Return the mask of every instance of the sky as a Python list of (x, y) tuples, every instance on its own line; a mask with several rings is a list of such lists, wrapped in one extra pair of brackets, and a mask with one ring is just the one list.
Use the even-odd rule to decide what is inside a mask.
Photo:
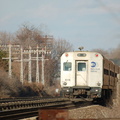
[(84, 50), (101, 49), (108, 50), (112, 48), (116, 48), (120, 43), (120, 0), (0, 0), (0, 31), (5, 31), (11, 33), (15, 33), (24, 23), (28, 23), (42, 29), (45, 32), (50, 35), (52, 35), (57, 39), (64, 39), (71, 43), (73, 46), (74, 50), (78, 50), (78, 47), (83, 46)]

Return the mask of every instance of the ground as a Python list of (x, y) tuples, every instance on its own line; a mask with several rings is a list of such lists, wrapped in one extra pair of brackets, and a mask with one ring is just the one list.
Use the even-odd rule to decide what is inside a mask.
[(102, 119), (109, 118), (107, 119), (112, 118), (120, 118), (120, 82), (118, 82), (117, 87), (117, 94), (116, 99), (113, 99), (113, 105), (106, 107), (98, 105), (95, 105), (91, 107), (89, 106), (90, 107), (86, 107), (70, 110), (69, 111), (69, 118), (72, 119), (89, 119), (87, 118), (92, 119), (90, 118), (95, 119)]

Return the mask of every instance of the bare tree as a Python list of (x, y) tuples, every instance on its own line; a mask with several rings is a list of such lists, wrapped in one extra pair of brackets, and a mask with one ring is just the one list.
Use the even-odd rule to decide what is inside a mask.
[(12, 34), (5, 32), (0, 32), (0, 44), (8, 44), (13, 42), (14, 38), (13, 34)]
[(45, 77), (48, 84), (53, 85), (54, 81), (54, 79), (57, 79), (59, 77), (60, 73), (60, 58), (63, 53), (68, 51), (72, 51), (72, 45), (67, 41), (63, 39), (61, 39), (55, 40), (54, 38), (53, 46), (52, 50), (51, 57), (50, 56), (48, 63), (46, 60), (45, 68), (45, 72), (46, 76)]
[(16, 32), (16, 38), (15, 43), (17, 43), (23, 46), (36, 46), (36, 44), (44, 43), (45, 41), (43, 37), (43, 32), (36, 28), (35, 26), (31, 25), (23, 24), (21, 28)]
[(101, 49), (95, 49), (91, 51), (93, 51), (98, 52), (105, 56), (107, 58), (111, 60), (116, 64), (120, 65), (120, 43), (116, 48), (107, 50), (106, 51)]
[(112, 49), (112, 51), (110, 53), (110, 58), (113, 59), (120, 59), (120, 43), (116, 48)]
[(101, 54), (107, 58), (109, 59), (110, 58), (110, 54), (107, 50), (99, 49), (94, 49), (91, 51), (97, 52)]
[(110, 53), (110, 59), (116, 64), (120, 66), (120, 43), (116, 48), (112, 49)]
[[(24, 48), (29, 49), (29, 46), (33, 47), (31, 48), (35, 47), (34, 49), (36, 49), (37, 44), (38, 45), (44, 44), (46, 41), (46, 40), (43, 35), (43, 32), (35, 27), (35, 26), (27, 24), (23, 24), (20, 29), (16, 32), (16, 38), (14, 42), (16, 44), (20, 44), (23, 48), (24, 50)], [(33, 68), (32, 70), (33, 76), (32, 76), (34, 80), (35, 78), (36, 62), (34, 61), (32, 61), (32, 68)], [(25, 80), (26, 79), (28, 78), (28, 64), (26, 63), (24, 63), (24, 69), (25, 73), (27, 73), (25, 76)], [(24, 58), (28, 59), (28, 55), (24, 55)]]
[(73, 50), (72, 45), (73, 44), (71, 44), (67, 41), (63, 39), (57, 39), (59, 40), (54, 40), (53, 45), (52, 56), (55, 60), (55, 58), (58, 59), (59, 59), (64, 52), (71, 51)]
[[(50, 45), (51, 47), (50, 46), (51, 51), (51, 55), (45, 57), (45, 58), (50, 59), (45, 61), (45, 80), (47, 85), (53, 85), (55, 78), (56, 80), (59, 76), (60, 70), (60, 58), (63, 53), (67, 51), (71, 51), (72, 49), (72, 45), (67, 41), (63, 39), (54, 40), (53, 37), (51, 41), (48, 37), (48, 35), (44, 35), (44, 33), (40, 30), (31, 25), (27, 25), (25, 24), (16, 32), (15, 37), (5, 32), (0, 32), (0, 43), (2, 44), (6, 44), (10, 43), (15, 44), (19, 44), (26, 48), (26, 47), (30, 46), (32, 47), (36, 47), (37, 43), (39, 45), (47, 46), (45, 45)], [(2, 90), (6, 89), (6, 94), (15, 93), (19, 92), (18, 88), (18, 84), (15, 82), (19, 82), (16, 80), (19, 79), (20, 73), (20, 63), (17, 63), (17, 65), (14, 61), (12, 64), (12, 67), (14, 67), (12, 70), (13, 74), (15, 79), (11, 80), (8, 79), (10, 78), (3, 77), (8, 75), (6, 73), (4, 70), (5, 74), (3, 75), (1, 73), (0, 79), (1, 83), (4, 83), (5, 88), (0, 88), (0, 90)], [(33, 62), (32, 60), (32, 76), (35, 82), (36, 76), (35, 78), (36, 72), (36, 62)], [(24, 73), (26, 73), (24, 80), (28, 78), (28, 63), (24, 63)], [(41, 61), (39, 61), (40, 73), (40, 79), (41, 77), (41, 65), (42, 65)], [(24, 55), (24, 58), (28, 58), (28, 55)], [(23, 88), (22, 90), (23, 92), (27, 90)], [(33, 54), (32, 57), (35, 57)], [(16, 86), (15, 85), (16, 83), (17, 85)], [(6, 80), (3, 79), (5, 78)], [(0, 87), (2, 87), (1, 85)], [(12, 90), (13, 89), (15, 90)]]

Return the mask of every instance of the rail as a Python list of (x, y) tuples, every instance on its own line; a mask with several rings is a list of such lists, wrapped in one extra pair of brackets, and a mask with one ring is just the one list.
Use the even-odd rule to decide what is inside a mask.
[(71, 104), (71, 101), (67, 98), (48, 98), (50, 99), (46, 98), (47, 99), (43, 98), (45, 99), (41, 98), (43, 99), (39, 99), (33, 100), (29, 99), (25, 100), (26, 99), (22, 100), (22, 99), (20, 100), (14, 99), (14, 102), (12, 98), (12, 100), (2, 100), (4, 101), (0, 103), (0, 120), (17, 120), (19, 118), (24, 118), (25, 116), (29, 117), (27, 116), (34, 116), (38, 114), (38, 110), (42, 108), (46, 108), (47, 106), (47, 108), (57, 106), (63, 106), (69, 104)]
[(74, 107), (74, 105), (77, 105), (78, 106), (77, 102), (85, 101), (89, 101), (91, 100), (78, 99), (74, 100), (76, 99), (62, 98), (28, 98), (24, 99), (26, 98), (20, 99), (22, 98), (15, 98), (17, 99), (13, 98), (15, 99), (5, 99), (0, 101), (0, 120), (18, 120), (20, 118), (30, 117), (38, 115), (38, 110), (44, 108), (51, 108), (51, 107), (62, 109), (60, 108), (65, 108)]

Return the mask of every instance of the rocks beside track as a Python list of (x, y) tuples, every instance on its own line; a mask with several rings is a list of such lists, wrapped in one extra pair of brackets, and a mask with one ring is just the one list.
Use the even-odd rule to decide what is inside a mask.
[(111, 118), (120, 118), (120, 108), (118, 107), (110, 108), (97, 105), (95, 105), (93, 106), (86, 107), (70, 110), (69, 111), (69, 118), (72, 119), (96, 119)]
[(113, 99), (113, 105), (111, 106), (105, 107), (98, 105), (93, 105), (88, 107), (84, 107), (75, 109), (69, 110), (69, 118), (72, 119), (104, 119), (108, 118), (106, 119), (117, 118), (115, 119), (119, 118), (120, 120), (120, 79), (117, 85), (117, 91), (116, 95), (117, 93), (116, 99)]

